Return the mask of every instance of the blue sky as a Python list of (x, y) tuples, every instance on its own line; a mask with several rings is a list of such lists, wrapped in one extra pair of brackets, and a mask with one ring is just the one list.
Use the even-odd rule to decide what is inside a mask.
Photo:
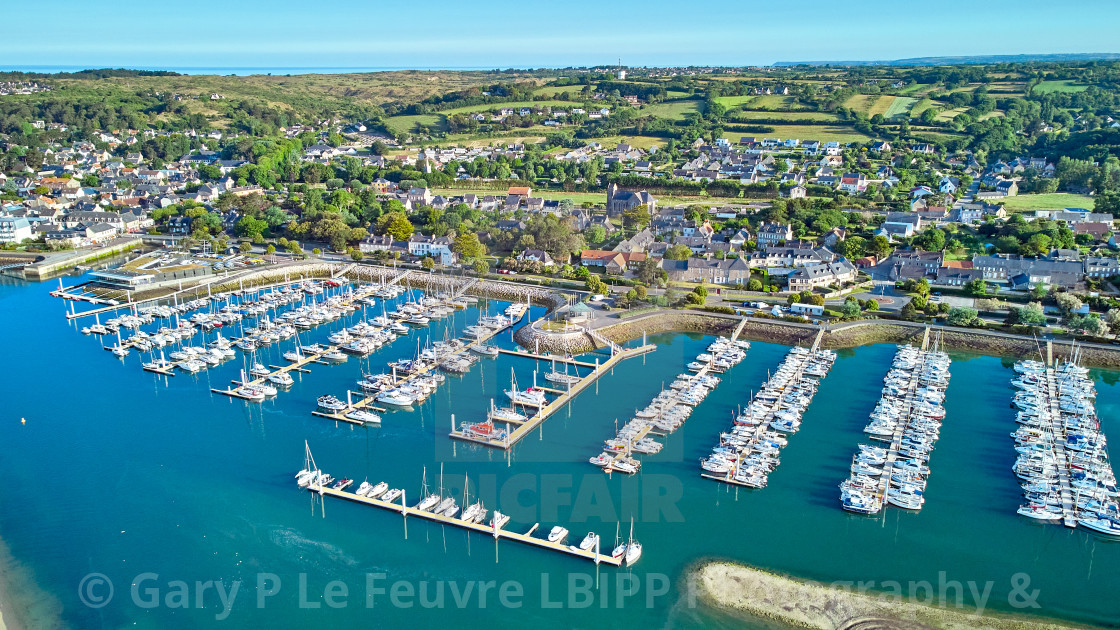
[(988, 2), (945, 0), (935, 3), (872, 0), (844, 3), (801, 0), (735, 1), (717, 4), (658, 0), (483, 3), (437, 0), (424, 2), (201, 0), (186, 2), (55, 0), (48, 8), (36, 2), (10, 2), (4, 9), (6, 28), (0, 43), (0, 66), (53, 65), (92, 67), (480, 67), (493, 68), (609, 64), (621, 57), (624, 65), (765, 65), (776, 61), (897, 59), (907, 57), (986, 54), (1119, 52), (1120, 13), (1114, 0)]

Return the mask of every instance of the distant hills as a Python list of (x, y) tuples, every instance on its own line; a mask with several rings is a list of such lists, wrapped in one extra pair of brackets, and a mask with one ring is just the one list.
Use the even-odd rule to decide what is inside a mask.
[(796, 66), (800, 65), (819, 66), (926, 66), (948, 65), (1044, 62), (1112, 61), (1120, 59), (1120, 53), (1071, 53), (1069, 54), (1034, 54), (921, 57), (892, 60), (834, 61), (782, 61), (772, 64), (776, 66)]

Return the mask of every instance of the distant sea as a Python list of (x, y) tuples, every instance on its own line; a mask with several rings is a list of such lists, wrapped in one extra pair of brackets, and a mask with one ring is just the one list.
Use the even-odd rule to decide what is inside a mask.
[[(458, 70), (462, 71), (493, 70), (489, 67), (442, 67), (420, 68), (392, 67), (169, 67), (147, 66), (122, 66), (130, 70), (167, 71), (190, 75), (219, 75), (223, 76), (324, 74), (364, 73), (409, 70)], [(78, 72), (82, 70), (123, 67), (112, 65), (77, 66), (55, 65), (0, 65), (0, 72), (23, 72), (49, 74)]]

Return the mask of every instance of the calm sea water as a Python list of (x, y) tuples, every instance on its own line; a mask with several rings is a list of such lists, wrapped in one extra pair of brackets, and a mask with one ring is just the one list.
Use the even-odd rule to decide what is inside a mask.
[[(472, 308), (372, 355), (337, 366), (313, 366), (290, 391), (257, 406), (209, 393), (236, 376), (241, 358), (196, 375), (165, 379), (140, 371), (135, 355), (121, 362), (63, 318), (64, 306), (47, 295), (48, 285), (7, 281), (0, 286), (0, 324), (7, 351), (0, 432), (6, 483), (0, 485), (0, 535), (23, 568), (18, 572), (52, 597), (63, 625), (78, 628), (194, 628), (213, 625), (223, 606), (212, 588), (199, 594), (195, 582), (242, 582), (225, 623), (238, 627), (304, 628), (314, 626), (435, 627), (456, 623), (547, 628), (610, 626), (742, 627), (744, 622), (695, 603), (683, 575), (698, 560), (718, 557), (821, 581), (948, 581), (993, 583), (987, 608), (1011, 612), (1016, 577), (1039, 591), (1033, 614), (1115, 626), (1120, 618), (1120, 546), (1085, 532), (1036, 524), (1014, 514), (1020, 499), (1012, 472), (1010, 361), (955, 354), (942, 437), (932, 458), (926, 507), (918, 515), (890, 509), (876, 519), (842, 512), (837, 492), (894, 352), (893, 346), (873, 346), (842, 352), (764, 491), (737, 490), (699, 478), (697, 463), (788, 349), (759, 342), (657, 456), (646, 456), (640, 475), (608, 477), (585, 462), (614, 430), (672, 379), (711, 339), (695, 335), (660, 335), (656, 353), (624, 362), (508, 454), (450, 441), (450, 423), (480, 419), (491, 398), (501, 399), (513, 368), (520, 386), (532, 382), (534, 361), (506, 356), (484, 360), (464, 377), (452, 377), (423, 407), (386, 414), (381, 428), (343, 426), (310, 416), (317, 395), (344, 392), (362, 372), (415, 352), (418, 338), (441, 338), (476, 321), (480, 310)], [(575, 542), (592, 529), (613, 545), (617, 522), (625, 539), (631, 518), (645, 554), (634, 568), (620, 569), (484, 536), (337, 500), (320, 501), (294, 485), (292, 476), (303, 464), (305, 439), (320, 466), (335, 475), (405, 486), (413, 504), (425, 480), (460, 495), (468, 475), (472, 494), (512, 515), (511, 529), (567, 525)], [(1098, 373), (1099, 412), (1110, 435), (1120, 432), (1117, 373)], [(115, 585), (112, 601), (99, 609), (82, 603), (105, 595), (104, 584), (80, 585), (89, 573), (102, 573)], [(303, 342), (319, 341), (357, 316), (302, 333)], [(342, 606), (332, 608), (322, 594), (332, 580), (347, 590)], [(524, 594), (501, 603), (497, 588), (508, 581)], [(190, 583), (189, 608), (175, 595), (175, 580)], [(376, 590), (399, 582), (398, 602), (368, 587), (370, 578)], [(279, 364), (283, 343), (260, 359)], [(481, 598), (478, 582), (497, 585)], [(509, 332), (499, 342), (512, 348)]]

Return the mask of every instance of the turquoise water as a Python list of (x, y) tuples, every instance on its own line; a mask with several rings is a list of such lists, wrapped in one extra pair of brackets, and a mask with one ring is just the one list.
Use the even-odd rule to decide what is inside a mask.
[[(724, 558), (825, 582), (903, 580), (993, 581), (988, 610), (1017, 611), (1008, 601), (1016, 574), (1027, 574), (1040, 607), (1024, 612), (1103, 625), (1117, 625), (1120, 546), (1085, 532), (1034, 523), (1015, 515), (1020, 495), (1012, 472), (1010, 362), (990, 357), (954, 355), (945, 422), (935, 454), (925, 508), (918, 515), (890, 509), (876, 519), (845, 514), (839, 507), (838, 490), (895, 348), (875, 345), (841, 353), (763, 491), (738, 490), (699, 478), (698, 462), (787, 349), (757, 342), (657, 456), (644, 456), (640, 475), (608, 477), (586, 463), (612, 431), (667, 384), (710, 340), (698, 335), (659, 335), (655, 354), (625, 361), (508, 454), (448, 439), (452, 412), (458, 422), (480, 419), (491, 398), (501, 399), (512, 366), (522, 387), (532, 381), (533, 361), (512, 357), (485, 359), (463, 378), (453, 377), (426, 403), (414, 410), (386, 414), (381, 428), (344, 426), (310, 416), (317, 395), (345, 392), (368, 362), (312, 367), (289, 392), (257, 406), (209, 393), (237, 375), (239, 359), (201, 373), (166, 379), (139, 371), (137, 356), (122, 362), (64, 320), (62, 303), (47, 296), (48, 286), (10, 282), (0, 285), (0, 323), (9, 349), (0, 430), (6, 483), (0, 485), (0, 536), (43, 589), (58, 597), (64, 626), (86, 628), (211, 626), (224, 609), (214, 590), (204, 591), (196, 608), (196, 581), (242, 582), (225, 622), (234, 626), (304, 628), (310, 625), (435, 626), (459, 623), (552, 628), (586, 627), (594, 624), (741, 627), (743, 622), (695, 603), (683, 575), (700, 558)], [(424, 469), (429, 486), (442, 482), (458, 496), (469, 474), (472, 494), (512, 515), (512, 530), (566, 525), (574, 542), (593, 529), (611, 546), (617, 521), (625, 538), (632, 517), (645, 554), (633, 569), (598, 568), (588, 561), (442, 526), (328, 498), (325, 505), (291, 481), (303, 462), (305, 439), (320, 466), (334, 475), (407, 487), (410, 504), (418, 500)], [(1099, 412), (1110, 436), (1119, 433), (1117, 374), (1098, 372)], [(112, 602), (98, 609), (83, 605), (78, 586), (92, 572), (106, 575), (115, 585)], [(415, 351), (416, 337), (445, 336), (442, 323), (371, 355), (372, 370)], [(345, 605), (330, 607), (322, 593), (332, 579), (346, 585)], [(375, 593), (367, 608), (367, 578), (377, 587), (414, 588), (411, 598)], [(177, 607), (172, 580), (190, 582), (190, 608)], [(301, 334), (304, 342), (323, 340), (346, 319)], [(479, 310), (468, 309), (453, 320), (456, 330), (475, 322)], [(498, 589), (507, 581), (524, 595), (499, 601)], [(130, 586), (145, 572), (160, 576), (141, 580), (135, 601)], [(159, 587), (159, 606), (146, 606), (152, 587)], [(451, 588), (471, 590), (460, 606)], [(618, 604), (633, 580), (639, 591)], [(282, 343), (264, 361), (278, 364)], [(480, 598), (478, 582), (496, 583)], [(431, 606), (443, 582), (443, 602)], [(509, 332), (499, 342), (512, 348)]]

